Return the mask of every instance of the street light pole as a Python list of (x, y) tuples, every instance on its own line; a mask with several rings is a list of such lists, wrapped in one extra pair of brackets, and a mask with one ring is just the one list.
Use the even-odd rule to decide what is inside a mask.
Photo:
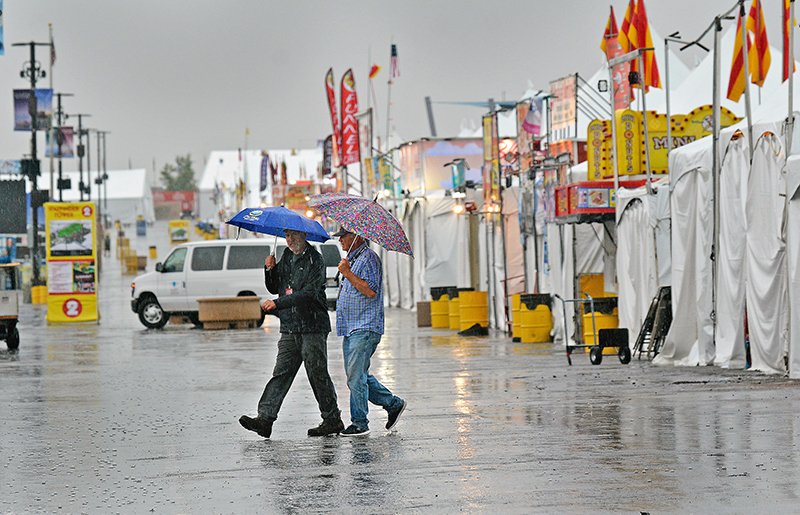
[(46, 73), (37, 62), (35, 56), (35, 46), (50, 46), (50, 43), (38, 43), (31, 41), (26, 43), (13, 43), (12, 46), (19, 47), (28, 46), (30, 50), (30, 60), (27, 67), (23, 68), (21, 74), (23, 78), (27, 75), (30, 80), (30, 87), (29, 108), (31, 116), (31, 154), (30, 163), (27, 169), (28, 177), (31, 182), (30, 202), (31, 206), (32, 236), (31, 252), (32, 264), (32, 286), (40, 286), (39, 268), (38, 227), (38, 207), (39, 201), (38, 186), (39, 164), (37, 158), (37, 136), (36, 138), (38, 115), (38, 109), (36, 95), (36, 83), (39, 78), (44, 78)]
[[(104, 216), (108, 217), (108, 205), (107, 186), (108, 178), (106, 162), (107, 155), (106, 146), (106, 135), (110, 133), (109, 131), (103, 131), (103, 165), (102, 163), (103, 171), (103, 178), (104, 200)], [(106, 226), (108, 226), (108, 220), (106, 220)]]
[(78, 140), (77, 151), (79, 159), (79, 185), (80, 201), (84, 200), (85, 185), (83, 179), (83, 157), (85, 153), (85, 149), (83, 145), (83, 130), (82, 121), (84, 117), (90, 117), (90, 114), (82, 113), (78, 113), (74, 114), (67, 114), (66, 116), (67, 120), (71, 116), (78, 116)]
[(63, 202), (63, 174), (62, 159), (64, 138), (63, 129), (63, 120), (62, 97), (75, 96), (70, 93), (56, 93), (57, 101), (57, 109), (56, 113), (58, 128), (56, 135), (56, 141), (58, 152), (58, 176), (57, 187), (59, 194), (59, 202)]

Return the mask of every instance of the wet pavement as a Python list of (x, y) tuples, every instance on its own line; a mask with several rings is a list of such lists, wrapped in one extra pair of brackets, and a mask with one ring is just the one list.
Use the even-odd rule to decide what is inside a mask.
[[(657, 368), (636, 359), (626, 367), (609, 355), (600, 366), (591, 366), (587, 355), (573, 355), (574, 366), (568, 368), (563, 352), (550, 344), (519, 344), (501, 334), (463, 339), (450, 331), (415, 327), (415, 314), (397, 310), (387, 311), (387, 333), (373, 360), (372, 373), (410, 404), (394, 433), (382, 431), (387, 415), (378, 408), (370, 411), (372, 433), (364, 438), (308, 438), (305, 431), (321, 421), (311, 391), (302, 369), (285, 401), (269, 441), (243, 430), (236, 421), (241, 414), (252, 414), (275, 360), (278, 325), (273, 318), (261, 330), (201, 331), (189, 325), (168, 325), (163, 331), (145, 331), (129, 306), (131, 276), (123, 276), (117, 261), (109, 259), (101, 275), (101, 324), (58, 326), (44, 324), (44, 307), (23, 305), (20, 352), (10, 355), (0, 343), (0, 513), (39, 512), (91, 513), (474, 512), (762, 512), (797, 512), (800, 481), (798, 446), (800, 439), (800, 384), (787, 379), (713, 368)], [(346, 423), (349, 404), (339, 337), (329, 337), (329, 365)]]

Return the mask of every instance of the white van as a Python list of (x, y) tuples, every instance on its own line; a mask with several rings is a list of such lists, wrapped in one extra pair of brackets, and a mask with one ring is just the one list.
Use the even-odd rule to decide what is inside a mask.
[[(213, 297), (256, 296), (263, 300), (277, 297), (267, 291), (264, 284), (263, 266), (266, 256), (270, 254), (276, 239), (270, 237), (253, 239), (197, 241), (177, 245), (162, 263), (156, 263), (156, 271), (137, 276), (132, 284), (132, 310), (138, 314), (140, 322), (148, 328), (161, 328), (166, 324), (170, 316), (176, 314), (188, 316), (195, 325), (199, 324), (197, 299)], [(322, 254), (326, 267), (326, 295), (329, 309), (335, 309), (339, 283), (337, 268), (343, 254), (338, 244), (332, 241), (324, 243), (309, 242)], [(286, 244), (284, 238), (277, 238), (276, 259), (280, 259)]]

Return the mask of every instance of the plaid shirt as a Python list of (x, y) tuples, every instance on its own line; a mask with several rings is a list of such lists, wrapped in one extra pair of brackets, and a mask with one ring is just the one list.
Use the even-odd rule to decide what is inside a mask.
[(337, 336), (350, 336), (355, 330), (367, 330), (380, 334), (384, 333), (384, 308), (382, 290), (382, 268), (381, 261), (377, 254), (364, 243), (359, 248), (352, 251), (348, 258), (353, 273), (365, 281), (376, 294), (374, 298), (369, 298), (359, 292), (349, 280), (343, 278), (336, 311)]

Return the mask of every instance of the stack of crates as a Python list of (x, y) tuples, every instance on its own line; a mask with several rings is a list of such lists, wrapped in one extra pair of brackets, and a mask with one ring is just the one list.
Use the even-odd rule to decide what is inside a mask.
[(448, 289), (451, 287), (433, 287), (430, 291), (432, 300), (431, 303), (431, 327), (436, 328), (449, 328), (449, 302)]
[(525, 343), (542, 343), (551, 341), (550, 334), (552, 330), (551, 299), (550, 294), (522, 294), (520, 297), (520, 330), (519, 332), (520, 340)]

